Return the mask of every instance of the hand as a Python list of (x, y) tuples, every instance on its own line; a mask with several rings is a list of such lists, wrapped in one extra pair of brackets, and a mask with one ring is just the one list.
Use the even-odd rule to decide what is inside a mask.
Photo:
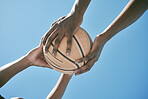
[(30, 67), (31, 65), (43, 67), (47, 67), (52, 69), (46, 61), (44, 57), (43, 50), (43, 45), (41, 42), (39, 46), (28, 53), (27, 56), (26, 56), (30, 63)]
[(100, 35), (95, 38), (91, 51), (89, 52), (91, 53), (89, 53), (84, 57), (80, 59), (76, 60), (76, 63), (79, 63), (87, 61), (87, 63), (85, 65), (74, 71), (76, 76), (80, 74), (84, 73), (90, 70), (95, 63), (96, 61), (97, 63), (97, 59), (98, 60), (104, 45), (105, 45), (106, 41), (105, 41), (103, 36), (101, 35)]
[(52, 25), (48, 32), (45, 34), (43, 42), (43, 45), (45, 45), (45, 52), (47, 52), (50, 46), (52, 41), (56, 38), (54, 47), (52, 52), (53, 56), (55, 56), (58, 48), (63, 37), (66, 36), (67, 36), (67, 47), (66, 54), (69, 55), (71, 50), (72, 42), (72, 37), (74, 33), (80, 26), (82, 22), (83, 17), (79, 16), (80, 15), (72, 14), (74, 15), (69, 15), (62, 17), (52, 24)]

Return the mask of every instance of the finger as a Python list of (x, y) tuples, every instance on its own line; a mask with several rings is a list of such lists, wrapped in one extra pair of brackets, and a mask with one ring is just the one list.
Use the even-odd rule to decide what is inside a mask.
[(51, 28), (52, 27), (58, 22), (56, 20), (55, 22), (51, 24)]
[(57, 50), (63, 37), (64, 37), (64, 34), (62, 33), (60, 33), (55, 41), (53, 50), (52, 54), (55, 56), (56, 56)]
[(41, 67), (46, 67), (52, 69), (52, 68), (44, 59), (40, 59), (39, 63), (40, 61), (40, 64)]
[(64, 17), (61, 17), (56, 21), (53, 23), (52, 23), (51, 27), (57, 23), (58, 22), (64, 19), (66, 16), (62, 16)]
[(48, 30), (44, 37), (43, 41), (43, 45), (45, 45), (48, 38), (51, 34), (57, 27), (57, 24), (56, 24)]
[(67, 47), (66, 54), (69, 55), (70, 55), (72, 43), (72, 35), (68, 35), (67, 38)]
[(56, 30), (54, 30), (52, 34), (48, 37), (45, 45), (45, 52), (48, 52), (48, 50), (50, 46), (52, 41), (54, 40), (58, 33), (58, 32), (57, 28)]
[(61, 21), (67, 16), (62, 16), (64, 17), (60, 17), (57, 21)]
[(42, 37), (40, 42), (39, 46), (42, 46), (43, 45), (43, 41), (44, 37)]
[(78, 70), (74, 71), (76, 76), (80, 74), (84, 73), (90, 70), (95, 63), (95, 58), (92, 58), (91, 60), (87, 62), (87, 64), (79, 68)]
[(91, 52), (82, 58), (75, 61), (75, 63), (78, 63), (76, 64), (83, 62), (90, 60), (93, 56), (94, 57), (95, 54), (94, 54)]

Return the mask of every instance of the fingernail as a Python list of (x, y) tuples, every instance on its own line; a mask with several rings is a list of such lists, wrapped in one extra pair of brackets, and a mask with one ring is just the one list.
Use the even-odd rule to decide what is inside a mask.
[(76, 73), (75, 76), (78, 76), (79, 74), (80, 73)]
[(71, 54), (68, 52), (65, 54), (68, 56)]
[(66, 55), (69, 56), (70, 54), (70, 50), (67, 50)]
[(52, 53), (53, 57), (55, 57), (55, 53)]
[(75, 61), (76, 64), (78, 64), (78, 61)]

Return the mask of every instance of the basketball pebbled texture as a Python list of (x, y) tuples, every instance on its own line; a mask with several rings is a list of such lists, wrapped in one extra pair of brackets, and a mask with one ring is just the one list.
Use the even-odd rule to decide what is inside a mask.
[(62, 73), (68, 74), (73, 73), (73, 71), (77, 69), (85, 64), (85, 62), (83, 63), (76, 64), (75, 62), (76, 60), (81, 58), (85, 56), (90, 52), (92, 44), (92, 41), (89, 35), (83, 28), (79, 28), (74, 34), (72, 38), (72, 43), (71, 52), (69, 56), (66, 55), (67, 41), (67, 37), (64, 37), (61, 42), (57, 52), (56, 57), (54, 57), (52, 56), (52, 52), (54, 45), (54, 41), (56, 40), (53, 40), (53, 41), (49, 48), (49, 52), (47, 53), (46, 54), (44, 48), (43, 48), (45, 59), (50, 66), (57, 71), (61, 72)]

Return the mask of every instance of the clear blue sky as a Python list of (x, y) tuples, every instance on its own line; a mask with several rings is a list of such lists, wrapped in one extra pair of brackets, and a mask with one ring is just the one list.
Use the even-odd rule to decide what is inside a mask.
[[(110, 41), (106, 43), (99, 60), (90, 71), (84, 74), (72, 78), (62, 99), (148, 99), (148, 38), (148, 12), (145, 12), (140, 19), (130, 26), (115, 36)], [(51, 23), (58, 19), (60, 17), (68, 14), (75, 0), (0, 0), (0, 61), (0, 67), (19, 58), (27, 53), (32, 49), (36, 47), (39, 43), (41, 38), (44, 34), (49, 28)], [(46, 68), (41, 68), (33, 66), (29, 68), (18, 74), (14, 77), (4, 86), (0, 89), (0, 93), (7, 99), (16, 96), (20, 97), (24, 97), (24, 99), (45, 99), (45, 98), (54, 86), (60, 76), (60, 73)], [(92, 0), (84, 16), (83, 22), (81, 26), (89, 33), (94, 41), (95, 36), (103, 31), (116, 17), (122, 10), (129, 0)]]

